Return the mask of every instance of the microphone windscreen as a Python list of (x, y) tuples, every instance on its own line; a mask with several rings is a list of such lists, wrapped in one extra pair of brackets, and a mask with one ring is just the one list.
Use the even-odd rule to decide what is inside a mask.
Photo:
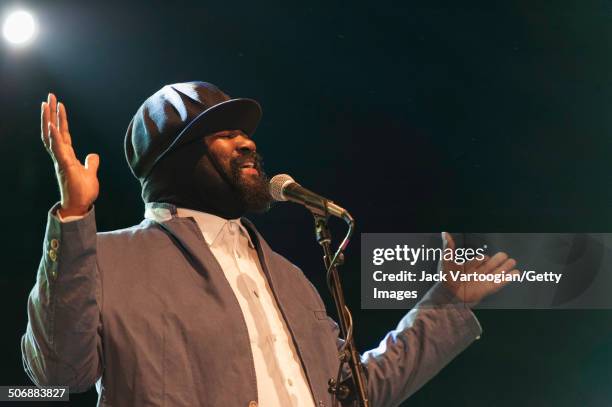
[(290, 176), (286, 174), (277, 174), (271, 178), (269, 186), (269, 190), (270, 194), (275, 201), (287, 201), (287, 198), (284, 197), (283, 192), (284, 188), (291, 183), (295, 183), (294, 179)]

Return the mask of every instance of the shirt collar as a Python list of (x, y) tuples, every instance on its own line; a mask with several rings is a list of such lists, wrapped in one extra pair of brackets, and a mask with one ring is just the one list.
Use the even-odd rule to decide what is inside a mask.
[(160, 222), (165, 222), (175, 217), (192, 217), (195, 221), (202, 233), (206, 243), (210, 246), (214, 243), (224, 226), (230, 222), (237, 224), (242, 233), (246, 236), (248, 243), (251, 248), (255, 247), (248, 232), (239, 219), (232, 219), (228, 220), (212, 214), (195, 210), (183, 208), (178, 208), (173, 205), (154, 203), (147, 203), (145, 206), (145, 211), (144, 218), (154, 220)]

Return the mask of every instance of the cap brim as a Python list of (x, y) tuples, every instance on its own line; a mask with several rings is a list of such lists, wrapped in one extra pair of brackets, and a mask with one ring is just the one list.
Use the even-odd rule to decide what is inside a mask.
[(150, 172), (157, 163), (167, 154), (180, 145), (184, 144), (212, 133), (224, 130), (241, 130), (249, 136), (253, 135), (262, 116), (262, 109), (258, 102), (252, 99), (244, 98), (237, 98), (228, 100), (211, 107), (198, 115), (188, 124), (168, 147), (156, 159), (151, 168)]
[(170, 148), (183, 144), (197, 138), (216, 132), (224, 130), (241, 130), (249, 136), (253, 136), (261, 118), (262, 114), (262, 110), (258, 102), (252, 99), (244, 98), (231, 99), (211, 107), (200, 114), (187, 125), (175, 140)]

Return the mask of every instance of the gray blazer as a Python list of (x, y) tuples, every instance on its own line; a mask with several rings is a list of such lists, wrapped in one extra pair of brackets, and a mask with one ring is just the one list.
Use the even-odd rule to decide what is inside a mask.
[[(36, 281), (28, 300), (28, 324), (21, 345), (25, 370), (36, 385), (68, 385), (71, 392), (82, 392), (96, 384), (99, 395), (98, 406), (128, 407), (141, 406), (254, 406), (258, 400), (256, 378), (247, 329), (238, 303), (219, 265), (206, 244), (193, 218), (178, 218), (174, 207), (166, 204), (154, 204), (170, 209), (173, 218), (160, 224), (148, 219), (130, 228), (97, 234), (94, 210), (77, 222), (61, 223), (54, 215), (56, 206), (49, 213), (43, 252)], [(362, 359), (367, 375), (367, 385), (372, 406), (395, 406), (414, 392), (481, 334), (480, 326), (469, 309), (448, 305), (449, 293), (441, 286), (437, 286), (387, 334), (377, 349), (364, 353)], [(255, 244), (264, 271), (294, 342), (316, 403), (320, 406), (332, 406), (327, 383), (337, 372), (338, 327), (328, 316), (318, 292), (297, 267), (271, 249), (248, 220), (242, 219)]]

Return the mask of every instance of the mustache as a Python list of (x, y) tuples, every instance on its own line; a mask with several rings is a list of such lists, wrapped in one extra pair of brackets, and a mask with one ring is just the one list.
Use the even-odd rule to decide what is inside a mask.
[(231, 160), (231, 166), (233, 170), (238, 170), (245, 164), (249, 162), (254, 162), (254, 168), (258, 170), (261, 173), (263, 173), (263, 157), (258, 153), (253, 151), (253, 152), (244, 153), (238, 157)]

